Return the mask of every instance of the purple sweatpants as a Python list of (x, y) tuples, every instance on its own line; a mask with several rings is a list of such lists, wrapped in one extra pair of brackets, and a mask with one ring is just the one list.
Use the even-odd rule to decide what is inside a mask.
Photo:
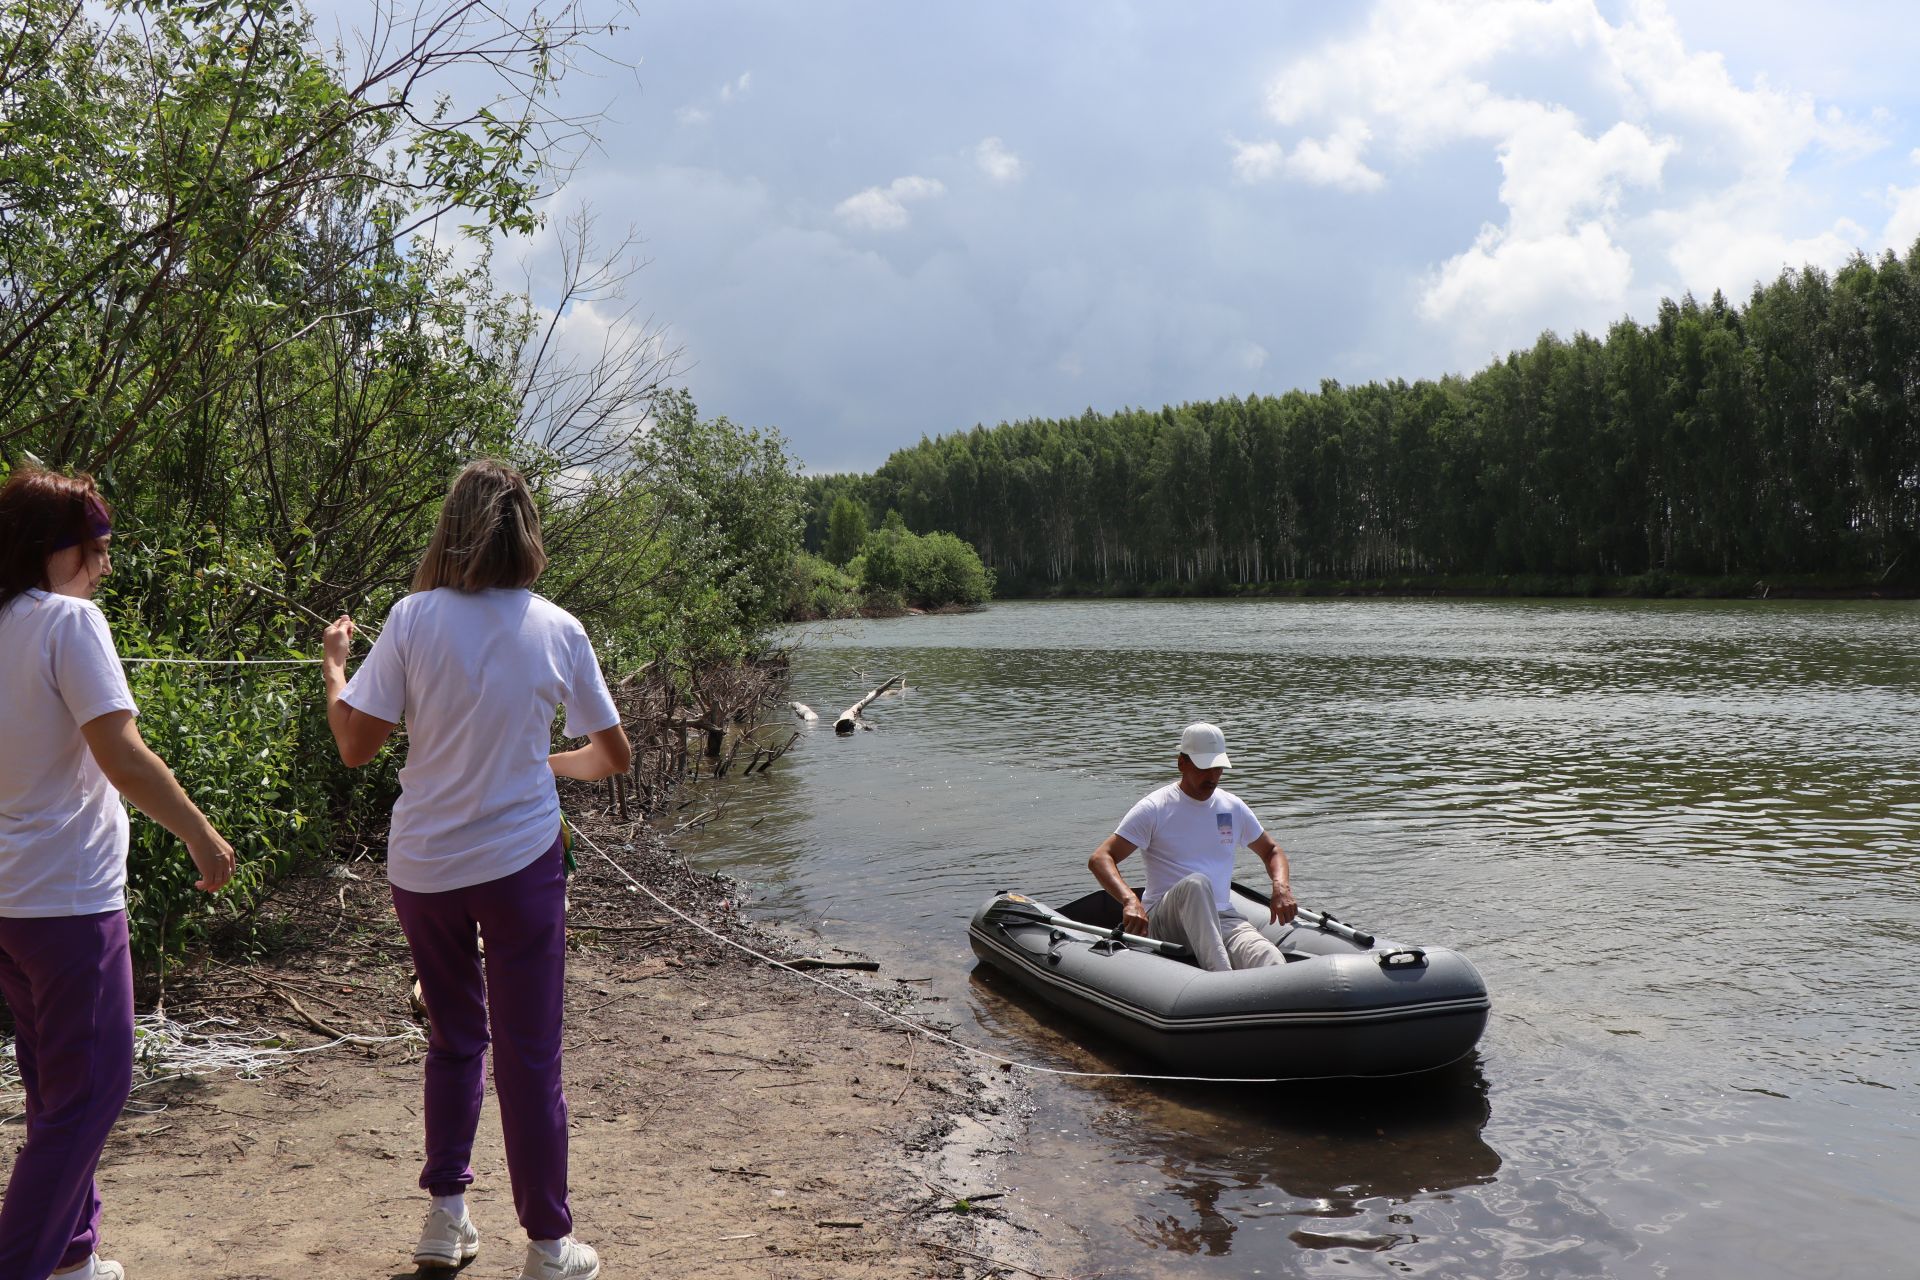
[(0, 920), (0, 990), (14, 1015), (17, 1059), (25, 1091), (26, 1137), (16, 1156), (0, 1213), (0, 1277), (36, 1280), (85, 1261), (98, 1245), (100, 1204), (93, 1178), (101, 1152), (130, 1092), (133, 1054), (133, 1004), (127, 916), (118, 911), (90, 915)]
[[(425, 1071), (426, 1159), (419, 1186), (435, 1195), (461, 1194), (473, 1181), (470, 1159), (484, 1093), (483, 1058), (492, 1032), (494, 1076), (517, 1218), (531, 1239), (557, 1239), (570, 1234), (572, 1223), (568, 1199), (568, 1115), (562, 1088), (562, 1012), (565, 952), (565, 868), (559, 840), (533, 863), (510, 876), (462, 889), (420, 894), (391, 886), (395, 908), (415, 963), (431, 1025)], [(476, 941), (485, 937), (484, 964)]]

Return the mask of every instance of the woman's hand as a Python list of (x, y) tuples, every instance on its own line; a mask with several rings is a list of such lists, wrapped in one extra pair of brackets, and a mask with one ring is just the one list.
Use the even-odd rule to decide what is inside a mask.
[(237, 856), (228, 842), (210, 827), (204, 837), (189, 843), (189, 853), (201, 875), (194, 887), (209, 893), (216, 892), (229, 882), (237, 866)]
[(323, 631), (322, 681), (325, 693), (328, 721), (343, 762), (349, 767), (359, 767), (369, 762), (389, 738), (397, 723), (378, 719), (354, 708), (341, 698), (348, 683), (344, 666), (351, 653), (356, 627), (350, 616), (344, 613)]
[(343, 614), (327, 627), (323, 634), (323, 662), (330, 667), (343, 668), (351, 653), (356, 627), (350, 615)]
[(114, 711), (82, 724), (81, 732), (94, 759), (111, 784), (126, 799), (186, 844), (201, 877), (195, 887), (214, 893), (232, 877), (236, 860), (233, 850), (181, 788), (168, 766), (145, 744), (131, 711)]

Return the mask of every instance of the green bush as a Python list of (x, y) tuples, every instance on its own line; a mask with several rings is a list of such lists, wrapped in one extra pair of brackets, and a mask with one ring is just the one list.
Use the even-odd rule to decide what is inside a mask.
[(916, 604), (924, 608), (936, 608), (951, 605), (977, 606), (992, 597), (992, 572), (985, 568), (973, 547), (952, 533), (938, 531), (917, 537), (904, 535), (905, 593)]
[(787, 592), (785, 615), (789, 621), (810, 621), (858, 616), (862, 602), (858, 579), (819, 557), (803, 551), (795, 555)]
[(132, 818), (128, 865), (128, 911), (136, 962), (143, 975), (154, 975), (227, 923), (248, 917), (263, 889), (297, 861), (323, 853), (336, 830), (334, 819), (360, 797), (362, 812), (387, 804), (398, 789), (391, 752), (369, 773), (350, 780), (331, 749), (317, 665), (207, 665), (140, 661), (147, 658), (283, 659), (312, 657), (319, 622), (298, 618), (254, 584), (270, 577), (277, 564), (264, 549), (220, 548), (210, 534), (193, 548), (145, 548), (116, 538), (116, 566), (99, 598), (125, 659), (142, 735), (235, 850), (239, 862), (233, 879), (217, 896), (193, 888), (197, 873), (180, 840), (139, 814)]
[(919, 536), (907, 531), (895, 520), (868, 535), (861, 554), (850, 563), (849, 571), (857, 574), (871, 611), (890, 611), (907, 604), (921, 608), (979, 605), (992, 597), (993, 577), (972, 546), (951, 533), (939, 531)]

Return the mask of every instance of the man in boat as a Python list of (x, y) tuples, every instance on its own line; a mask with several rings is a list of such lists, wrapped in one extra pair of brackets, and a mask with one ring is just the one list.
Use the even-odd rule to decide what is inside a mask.
[[(1244, 969), (1284, 963), (1280, 951), (1230, 905), (1230, 890), (1236, 849), (1243, 844), (1264, 862), (1271, 879), (1271, 921), (1290, 922), (1299, 910), (1291, 890), (1289, 860), (1241, 799), (1217, 786), (1224, 771), (1230, 767), (1222, 731), (1210, 723), (1194, 723), (1183, 731), (1178, 759), (1179, 780), (1151, 792), (1132, 807), (1119, 826), (1091, 855), (1087, 864), (1102, 887), (1121, 905), (1125, 932), (1189, 946), (1202, 967), (1211, 970)], [(1144, 898), (1135, 894), (1117, 865), (1137, 849), (1141, 852), (1148, 878)]]

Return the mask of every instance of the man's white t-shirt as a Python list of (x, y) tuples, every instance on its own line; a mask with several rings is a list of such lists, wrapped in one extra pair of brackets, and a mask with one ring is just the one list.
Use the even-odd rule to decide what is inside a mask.
[(29, 589), (0, 611), (0, 766), (0, 918), (26, 918), (88, 915), (124, 909), (129, 823), (121, 798), (97, 764), (79, 728), (112, 711), (137, 711), (103, 613), (90, 601)]
[(1263, 829), (1248, 806), (1231, 793), (1217, 788), (1205, 802), (1191, 798), (1175, 782), (1149, 793), (1131, 808), (1115, 832), (1138, 848), (1147, 866), (1147, 885), (1141, 903), (1149, 912), (1175, 883), (1196, 871), (1206, 875), (1213, 886), (1216, 910), (1231, 911), (1230, 889), (1236, 849), (1259, 838)]
[(527, 867), (550, 847), (559, 833), (560, 810), (554, 778), (547, 764), (555, 707), (565, 706), (567, 736), (577, 737), (613, 727), (620, 719), (583, 626), (566, 611), (525, 589), (497, 589), (471, 593), (442, 588), (406, 596), (395, 605), (374, 645), (341, 695), (349, 705), (370, 716), (407, 725), (407, 754), (389, 836), (388, 871), (390, 882), (411, 892), (443, 892), (499, 879)]

